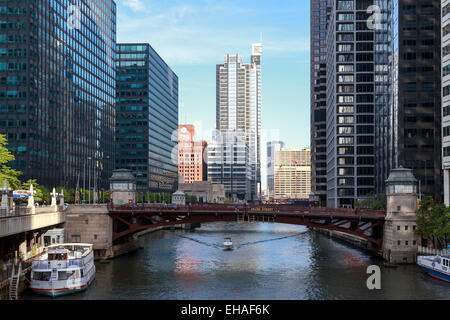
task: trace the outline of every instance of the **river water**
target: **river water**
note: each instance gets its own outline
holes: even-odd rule
[[[175,230],[159,231],[145,236],[140,239],[144,248],[138,252],[114,259],[108,264],[97,264],[97,273],[96,280],[86,292],[57,299],[148,299],[152,300],[169,299],[282,300],[363,299],[450,299],[450,284],[431,279],[416,265],[402,266],[396,269],[383,267],[383,261],[347,244],[335,240],[301,226],[263,223],[210,223],[194,231]],[[368,265],[380,265],[382,290],[368,290],[366,283],[369,276],[366,272]],[[224,237],[232,237],[235,247],[234,251],[225,251],[221,248]],[[24,295],[24,299],[47,299],[27,291]]]

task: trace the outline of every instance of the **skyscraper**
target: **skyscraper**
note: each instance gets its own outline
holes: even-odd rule
[[[442,0],[442,129],[443,139],[442,144],[443,150],[444,190],[444,201],[446,206],[450,206],[450,75],[450,37],[447,36],[450,34],[450,0]]]
[[[442,124],[441,88],[441,4],[439,0],[425,0],[418,2],[413,2],[406,0],[391,0],[391,4],[389,21],[391,30],[392,48],[391,76],[393,80],[390,119],[392,130],[384,132],[384,136],[388,136],[392,139],[388,145],[391,150],[383,151],[384,148],[377,148],[377,155],[386,154],[383,160],[387,158],[390,162],[381,172],[377,172],[377,193],[384,193],[384,182],[388,177],[390,169],[401,166],[413,169],[415,177],[419,180],[421,194],[433,197],[437,202],[441,202],[443,193],[442,154]],[[377,136],[382,137],[382,133],[377,132]],[[377,128],[382,127],[377,123]]]
[[[260,174],[261,157],[260,152],[261,108],[261,65],[262,45],[258,43],[252,45],[252,55],[250,64],[244,64],[242,58],[238,55],[226,55],[224,64],[216,65],[216,129],[222,132],[234,132],[240,135],[242,133],[249,148],[252,174],[251,191],[251,198],[255,198],[259,191],[261,179]]]
[[[327,206],[332,207],[353,207],[357,202],[375,196],[375,143],[376,137],[375,124],[379,121],[377,117],[382,107],[387,107],[389,95],[389,38],[386,30],[378,27],[386,17],[386,13],[388,2],[374,0],[337,0],[333,7],[328,31],[327,80],[327,197]],[[372,16],[378,11],[380,15]]]
[[[96,1],[80,0],[73,6],[66,0],[24,1],[3,1],[0,8],[0,132],[7,135],[10,149],[17,159],[11,165],[24,173],[21,180],[34,179],[48,187],[62,186],[66,188],[74,188],[90,174],[93,178],[90,186],[108,187],[114,163],[114,127],[115,73],[116,6],[113,0],[100,0]]]
[[[334,0],[311,0],[310,20],[311,26],[311,77],[311,105],[311,163],[312,167],[311,172],[311,177],[312,191],[318,197],[321,204],[326,206],[327,182],[327,176],[326,165],[327,161],[326,138],[326,88],[327,84],[326,69],[327,45],[327,28]]]
[[[271,142],[267,142],[267,180],[268,196],[273,199],[274,193],[275,170],[275,156],[277,151],[281,151],[284,147],[284,142],[280,141],[269,141]]]
[[[439,94],[441,86],[439,73],[440,65],[440,3],[436,0],[426,0],[419,3],[405,0],[337,0],[333,10],[328,36],[328,63],[327,110],[328,194],[329,206],[352,206],[359,200],[385,194],[385,181],[391,169],[401,166],[411,168],[420,182],[422,194],[433,196],[438,202],[442,200],[441,147],[441,98]]]
[[[116,167],[130,169],[137,177],[137,188],[142,191],[165,192],[175,192],[178,185],[178,168],[177,163],[178,157],[177,140],[178,120],[178,77],[149,44],[118,44],[117,75],[116,155]]]

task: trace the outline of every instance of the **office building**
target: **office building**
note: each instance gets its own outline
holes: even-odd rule
[[[337,0],[333,7],[327,37],[327,135],[327,206],[332,207],[354,207],[356,203],[375,196],[375,127],[380,106],[388,103],[389,93],[389,38],[386,31],[378,26],[386,19],[387,1],[357,0]],[[381,9],[380,21],[371,19],[368,12],[374,3]]]
[[[444,193],[444,201],[446,206],[450,206],[450,34],[450,0],[443,0],[442,3],[442,129],[443,167],[444,185],[443,189]]]
[[[96,1],[80,0],[72,7],[68,1],[57,0],[53,1],[2,1],[0,11],[0,133],[6,134],[10,149],[17,159],[11,163],[12,167],[23,172],[22,180],[35,179],[41,184],[50,187],[74,188],[91,185],[95,189],[106,188],[114,166],[114,107],[116,83],[115,77],[116,5],[113,0],[100,0]]]
[[[274,197],[274,192],[275,172],[275,155],[277,151],[281,151],[284,147],[284,142],[280,141],[269,141],[271,142],[267,142],[267,190],[269,199]]]
[[[312,190],[319,200],[320,204],[326,206],[327,182],[327,171],[326,166],[327,162],[326,141],[326,89],[327,83],[326,70],[327,48],[327,29],[334,0],[311,0],[310,19],[311,26],[310,30],[311,42],[310,55],[311,77],[311,92],[310,96],[311,100],[311,163],[312,167],[311,172],[312,186]]]
[[[390,16],[388,20],[390,24],[392,44],[391,78],[393,78],[389,125],[392,129],[383,133],[376,132],[380,140],[375,153],[382,158],[377,160],[377,193],[384,194],[384,181],[388,178],[390,170],[401,166],[412,169],[419,182],[419,191],[421,195],[431,196],[438,202],[443,202],[442,145],[442,114],[441,91],[441,4],[439,0],[426,0],[420,1],[397,0],[391,1]],[[377,122],[377,130],[382,127],[381,122]],[[388,113],[387,109],[384,114],[380,114],[380,119]]]
[[[162,192],[175,192],[178,185],[178,151],[177,147],[178,113],[178,77],[149,44],[118,44],[117,71],[116,138],[116,168],[132,170],[137,179],[137,189],[141,191]]]
[[[226,132],[215,130],[213,134],[212,140],[208,145],[208,181],[214,184],[223,184],[225,189],[226,200],[232,201],[243,200],[252,200],[251,187],[253,175],[250,160],[250,153],[249,148],[245,140],[245,134],[237,135],[234,131]]]
[[[179,125],[178,134],[178,160],[179,184],[182,183],[188,184],[203,181],[207,181],[207,164],[206,166],[207,155],[206,151],[207,145],[206,141],[194,141],[195,133],[195,127],[192,125]]]
[[[261,65],[262,45],[259,43],[252,45],[251,64],[244,64],[242,58],[238,55],[226,55],[224,64],[216,65],[216,129],[225,132],[235,131],[237,135],[244,134],[244,138],[249,148],[250,154],[250,162],[252,173],[251,194],[251,198],[255,198],[260,192],[261,179],[260,169],[261,165],[260,144],[261,120]]]
[[[301,150],[289,149],[279,150],[275,151],[275,160],[274,197],[276,200],[289,199],[309,199],[311,191],[311,153],[309,148]]]

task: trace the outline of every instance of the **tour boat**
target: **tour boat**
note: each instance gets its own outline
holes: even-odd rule
[[[32,261],[32,265],[30,289],[36,293],[54,297],[76,293],[86,290],[95,278],[96,271],[94,261],[93,244],[68,243],[66,244],[57,244],[49,246],[45,252]]]
[[[450,283],[450,253],[448,249],[446,253],[447,254],[435,256],[419,256],[418,259],[417,264],[421,267],[432,277]]]
[[[233,248],[233,243],[231,238],[225,238],[224,242],[223,243],[224,249],[227,250],[232,250]]]

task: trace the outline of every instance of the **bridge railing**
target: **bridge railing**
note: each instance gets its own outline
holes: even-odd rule
[[[201,211],[214,212],[235,212],[252,214],[250,213],[290,213],[313,214],[327,214],[331,215],[336,214],[359,215],[370,215],[385,216],[385,212],[381,210],[367,210],[336,208],[307,207],[303,206],[287,205],[243,205],[223,204],[206,203],[202,204],[189,204],[184,206],[180,205],[166,204],[139,204],[115,205],[109,204],[108,207],[109,212],[128,212],[157,211],[168,212],[172,211],[185,212],[197,212]]]

